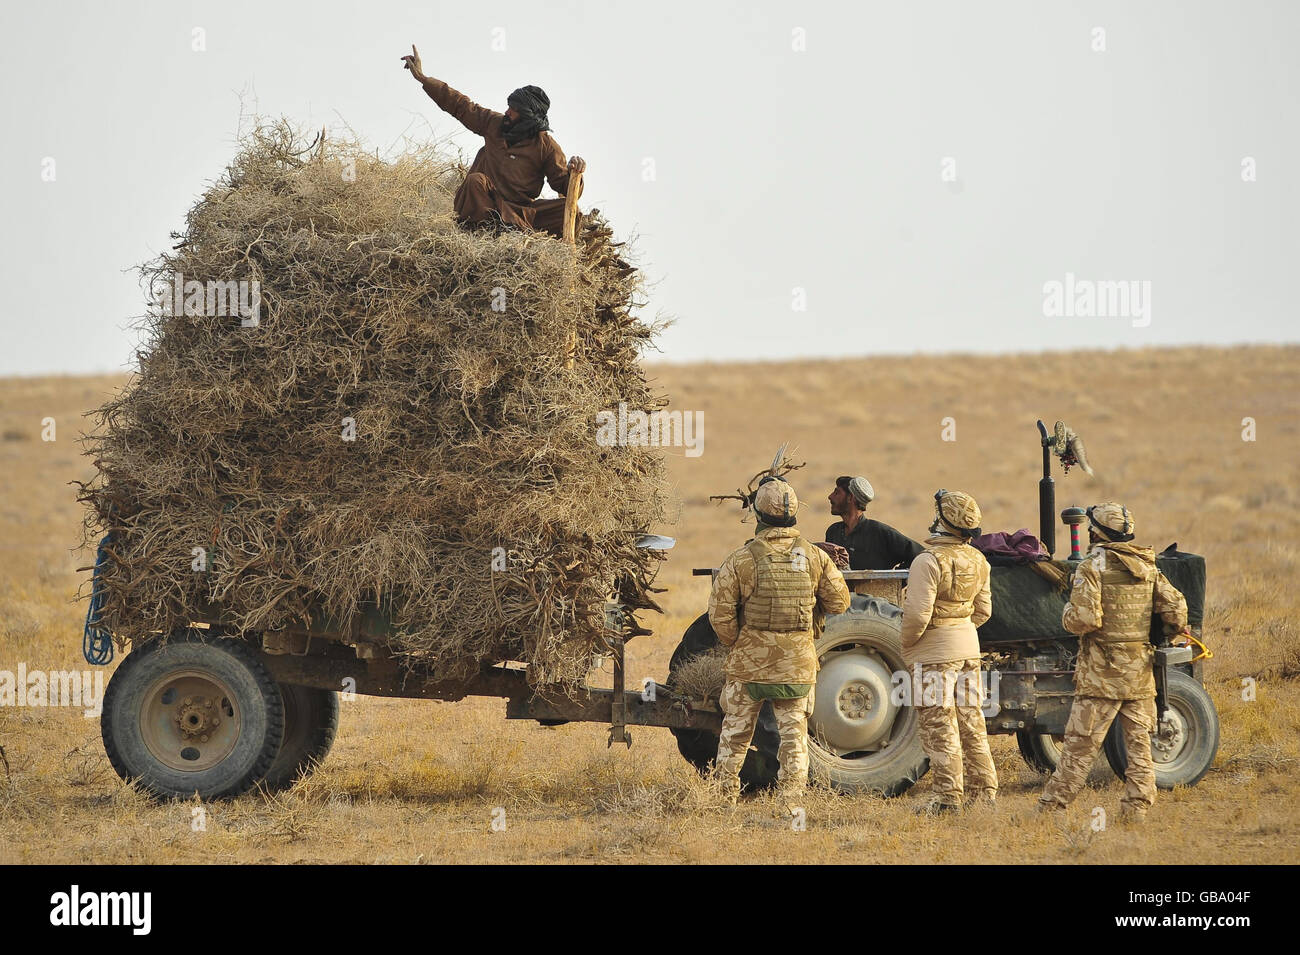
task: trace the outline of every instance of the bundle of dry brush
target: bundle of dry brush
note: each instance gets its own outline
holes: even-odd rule
[[[284,123],[271,123],[244,137],[234,162],[192,209],[174,248],[142,269],[157,298],[146,317],[138,372],[122,392],[97,411],[88,446],[99,475],[82,489],[88,540],[108,534],[102,621],[120,644],[173,632],[217,608],[240,633],[297,627],[378,604],[397,626],[392,647],[427,679],[465,678],[497,660],[527,661],[534,682],[575,683],[603,649],[604,605],[612,587],[646,607],[655,556],[632,546],[636,536],[663,518],[666,484],[657,447],[601,447],[596,440],[596,414],[624,402],[647,411],[664,403],[646,384],[638,359],[658,328],[638,318],[640,280],[598,213],[586,216],[575,248],[542,234],[465,232],[452,219],[452,198],[465,169],[432,147],[383,162],[356,142],[309,142]],[[191,315],[172,298],[183,282],[258,282],[257,315]]]

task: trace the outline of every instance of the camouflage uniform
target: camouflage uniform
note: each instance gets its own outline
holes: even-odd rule
[[[842,575],[826,553],[801,537],[793,527],[760,526],[754,540],[731,554],[717,572],[709,602],[709,619],[721,643],[731,647],[726,666],[727,681],[720,700],[724,715],[715,769],[727,797],[733,802],[740,789],[739,774],[748,751],[763,701],[772,702],[780,733],[778,785],[787,796],[802,792],[808,777],[807,719],[812,710],[818,661],[814,646],[817,623],[822,615],[845,612],[851,599]],[[792,499],[793,493],[784,482],[774,481],[760,487],[756,507],[762,519],[765,491],[775,485]]]
[[[1140,819],[1154,802],[1156,789],[1150,739],[1157,722],[1150,628],[1153,611],[1161,616],[1168,632],[1178,632],[1188,623],[1185,598],[1157,569],[1152,549],[1120,540],[1097,543],[1078,567],[1062,621],[1065,629],[1080,636],[1075,682],[1075,698],[1068,720],[1060,761],[1040,798],[1040,809],[1062,809],[1080,792],[1113,720],[1118,716],[1127,751],[1126,786],[1121,805],[1125,813]],[[1119,504],[1103,504],[1089,510],[1113,535],[1132,538],[1133,521]]]
[[[904,661],[915,677],[912,702],[916,709],[920,742],[930,761],[934,807],[960,807],[966,792],[976,799],[995,800],[999,782],[989,748],[984,717],[977,628],[992,614],[988,560],[966,541],[981,521],[977,503],[962,492],[942,492],[944,506],[936,521],[935,534],[926,541],[926,550],[912,562],[903,610],[902,643]]]

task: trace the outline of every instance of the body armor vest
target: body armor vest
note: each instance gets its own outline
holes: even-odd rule
[[[819,566],[812,555],[812,544],[800,537],[795,538],[789,551],[780,551],[757,539],[746,545],[755,562],[755,587],[751,596],[745,601],[742,614],[744,626],[766,631],[791,632],[811,630],[813,626],[816,588],[813,576]]]
[[[1106,568],[1100,573],[1102,613],[1102,625],[1092,636],[1103,643],[1139,643],[1149,641],[1153,606],[1154,579],[1141,580],[1135,577],[1118,561],[1108,561]]]
[[[929,548],[939,563],[940,575],[931,621],[969,618],[974,611],[974,600],[980,591],[979,554],[969,544],[953,542],[934,545]]]

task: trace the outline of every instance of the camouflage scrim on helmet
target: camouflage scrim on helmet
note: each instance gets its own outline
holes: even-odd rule
[[[796,517],[799,504],[795,491],[786,481],[774,479],[765,482],[757,490],[754,501],[754,509],[760,517],[770,517],[780,521],[787,521]]]
[[[936,512],[940,523],[954,532],[968,536],[973,532],[979,530],[982,524],[982,513],[977,503],[973,497],[961,491],[940,490],[936,495]]]
[[[1087,512],[1090,522],[1104,532],[1103,536],[1116,541],[1127,541],[1133,538],[1135,530],[1135,523],[1129,510],[1121,504],[1114,502],[1104,502],[1088,508]]]

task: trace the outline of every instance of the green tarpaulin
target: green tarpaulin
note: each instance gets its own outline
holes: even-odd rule
[[[1072,637],[1061,627],[1061,617],[1068,594],[1068,584],[1075,565],[1064,561],[1050,561],[1062,580],[1061,585],[1049,579],[1039,570],[1027,565],[992,567],[990,581],[993,609],[992,617],[979,631],[981,643],[999,643]],[[1157,555],[1157,564],[1162,573],[1182,592],[1187,601],[1190,625],[1199,627],[1203,621],[1206,574],[1204,557],[1174,551]]]

